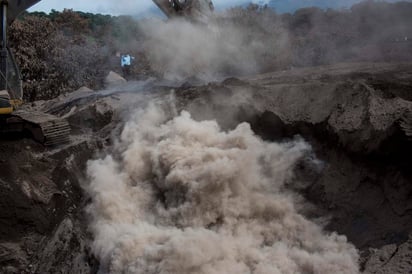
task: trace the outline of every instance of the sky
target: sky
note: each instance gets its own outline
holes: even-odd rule
[[[96,0],[92,1],[86,0],[73,0],[69,1],[55,0],[43,0],[32,7],[29,11],[43,11],[48,13],[53,9],[60,11],[66,8],[78,11],[116,15],[143,15],[153,13],[153,11],[157,11],[155,4],[150,0]],[[271,2],[272,7],[275,7],[278,12],[289,12],[305,6],[318,6],[323,8],[332,7],[348,7],[357,2],[362,0],[271,0],[273,1],[265,0],[212,0],[217,9],[223,9],[231,6],[243,4],[249,2],[261,3],[262,4]],[[385,0],[389,2],[394,2],[397,0]],[[409,2],[412,0],[406,0]]]
[[[79,0],[64,1],[60,0],[43,0],[32,7],[29,11],[41,11],[48,12],[52,9],[60,11],[65,8],[69,8],[78,11],[107,14],[115,15],[126,14],[132,15],[145,13],[156,8],[155,4],[150,0],[93,0],[95,1]],[[213,2],[217,8],[221,8],[245,2],[247,0],[213,0]]]

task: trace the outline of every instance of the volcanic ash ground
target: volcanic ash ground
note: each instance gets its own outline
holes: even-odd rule
[[[171,119],[157,106],[153,105],[138,111],[126,125],[112,152],[103,159],[88,162],[88,173],[90,180],[86,188],[92,200],[87,212],[91,215],[90,228],[94,236],[93,251],[101,263],[100,269],[102,273],[302,273],[358,273],[358,253],[354,246],[346,241],[346,237],[323,231],[320,226],[306,219],[298,212],[296,195],[288,187],[293,181],[293,169],[296,163],[311,153],[309,145],[300,139],[282,143],[269,143],[256,136],[247,123],[241,123],[232,131],[222,131],[215,121],[194,121],[186,111]]]

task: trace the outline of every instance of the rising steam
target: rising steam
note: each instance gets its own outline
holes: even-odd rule
[[[279,143],[265,142],[255,135],[247,123],[239,124],[234,130],[226,132],[221,130],[215,121],[194,121],[187,111],[172,119],[158,106],[152,105],[147,108],[139,110],[125,126],[119,141],[110,155],[88,163],[89,184],[87,188],[92,200],[88,213],[92,216],[91,229],[94,236],[93,251],[100,261],[102,273],[319,273],[358,273],[356,249],[342,236],[326,233],[317,225],[301,216],[295,208],[294,196],[285,185],[293,183],[293,166],[311,150],[308,144],[301,140]]]

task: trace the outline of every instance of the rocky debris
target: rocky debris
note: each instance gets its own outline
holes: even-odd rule
[[[264,100],[262,108],[274,113],[288,123],[302,122],[315,125],[325,123],[331,133],[337,136],[339,143],[351,151],[367,153],[378,149],[384,140],[398,127],[398,123],[405,113],[412,109],[412,100],[399,96],[395,96],[391,93],[397,91],[390,87],[399,83],[406,82],[404,88],[412,84],[412,76],[410,72],[411,67],[396,65],[383,65],[376,70],[379,72],[372,72],[376,65],[372,64],[368,67],[364,64],[354,64],[351,68],[357,72],[349,71],[347,65],[341,67],[341,74],[335,74],[341,66],[319,67],[312,74],[306,75],[305,69],[299,81],[285,85],[275,80],[283,74],[275,74],[270,77],[251,81],[252,84],[262,81],[265,88],[261,90],[261,96]],[[377,86],[380,74],[391,74],[392,78],[387,79],[386,85]],[[399,73],[393,73],[398,69]]]
[[[89,265],[89,260],[87,252],[86,242],[84,233],[80,230],[79,225],[76,226],[70,218],[65,218],[60,224],[54,232],[52,237],[44,240],[42,251],[36,258],[37,264],[34,273],[76,273],[83,274],[90,273],[91,265]],[[49,259],[53,257],[53,261]]]
[[[152,100],[161,100],[169,104],[176,104],[175,112],[184,109],[190,111],[195,119],[216,119],[223,128],[230,128],[242,121],[249,121],[255,133],[266,139],[284,141],[298,134],[310,142],[323,168],[315,172],[305,165],[297,165],[298,175],[305,182],[297,189],[314,204],[316,210],[308,212],[310,218],[331,219],[326,229],[344,234],[362,251],[363,266],[366,273],[408,273],[411,269],[412,205],[410,199],[412,189],[410,168],[411,164],[412,143],[407,135],[408,114],[412,108],[412,98],[408,92],[412,86],[412,64],[342,64],[333,66],[286,71],[239,79],[231,78],[222,82],[198,86],[187,85],[172,88],[134,84],[138,91],[78,91],[60,99],[35,103],[26,108],[49,112],[66,118],[74,129],[70,144],[57,148],[47,149],[29,139],[13,140],[2,140],[0,147],[3,158],[0,162],[0,273],[91,273],[99,266],[88,251],[87,221],[84,210],[87,200],[80,187],[85,178],[84,172],[87,161],[104,148],[110,148],[111,143],[120,133],[123,123],[136,107]]]
[[[66,117],[70,123],[74,128],[81,129],[86,129],[94,131],[98,131],[111,122],[113,117],[113,111],[111,105],[103,100],[104,101],[97,104],[93,104],[85,106],[77,107],[73,107]]]
[[[77,91],[76,89],[76,92],[88,92],[93,91],[93,90],[85,86],[80,87]]]
[[[20,245],[16,243],[9,243],[5,242],[0,245],[0,263],[3,267],[0,267],[1,273],[18,273],[19,266],[28,264],[27,260],[27,256],[25,252],[22,250]]]
[[[12,141],[2,140],[0,147],[3,156],[9,160],[0,162],[1,173],[0,180],[1,215],[0,230],[0,273],[90,273],[90,266],[87,266],[88,271],[83,271],[88,262],[85,258],[86,249],[85,244],[86,230],[81,228],[79,221],[83,213],[82,204],[83,199],[80,183],[87,159],[91,158],[97,146],[94,139],[87,138],[87,142],[72,138],[72,143],[63,147],[52,149],[47,149],[29,139],[16,140]]]
[[[402,65],[392,64],[342,64],[333,66],[317,67],[312,70],[308,69],[293,70],[261,75],[236,81],[229,79],[220,84],[214,84],[197,88],[191,87],[181,88],[176,91],[182,101],[183,106],[187,102],[189,108],[193,110],[200,108],[204,111],[197,111],[199,118],[207,118],[210,113],[217,112],[219,118],[219,111],[225,111],[229,114],[238,111],[240,105],[243,111],[254,113],[270,112],[277,116],[286,124],[294,124],[320,125],[326,131],[337,138],[340,145],[353,152],[367,153],[377,150],[383,142],[399,128],[398,124],[412,108],[412,102],[402,90],[410,88],[412,84],[411,66],[406,64]],[[202,91],[204,95],[196,97],[196,91]],[[385,76],[386,84],[381,83]],[[224,115],[223,124],[228,115]],[[233,106],[233,111],[227,111]]]
[[[121,76],[115,72],[111,71],[110,71],[108,75],[106,76],[105,81],[105,86],[107,87],[116,86],[120,84],[126,83],[128,81]]]
[[[404,243],[397,246],[396,244],[387,245],[379,249],[373,249],[370,251],[372,254],[369,259],[366,263],[365,269],[366,269],[365,273],[377,274],[390,273],[410,273],[412,270],[412,259],[411,255],[412,247],[412,237],[410,236],[408,241]]]

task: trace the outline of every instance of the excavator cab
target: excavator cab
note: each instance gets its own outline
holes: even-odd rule
[[[20,13],[41,0],[0,0],[1,31],[0,56],[0,133],[11,134],[29,132],[32,138],[45,145],[57,145],[65,143],[69,140],[70,128],[69,124],[65,120],[43,112],[19,110],[18,108],[23,102],[22,78],[16,62],[8,46],[7,39],[7,33],[8,27],[16,18]]]

